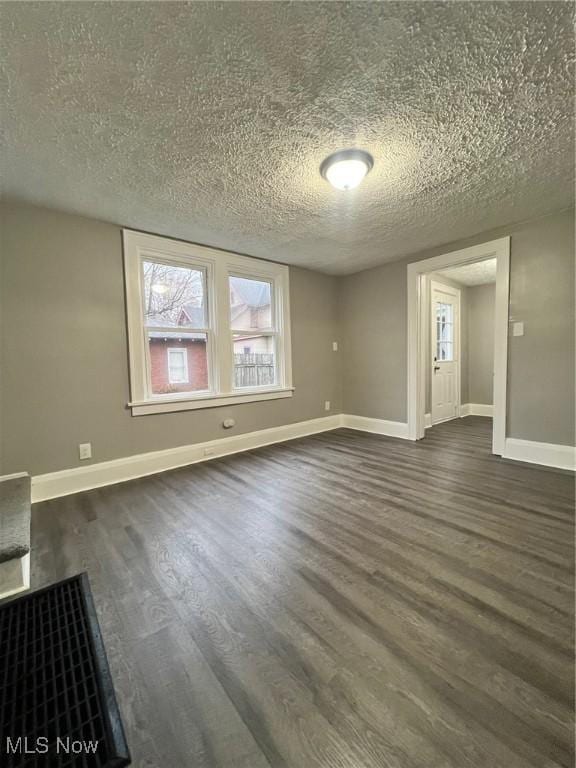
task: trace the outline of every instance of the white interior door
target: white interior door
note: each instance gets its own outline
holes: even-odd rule
[[[455,288],[431,281],[431,415],[433,424],[455,418],[459,416],[460,396],[459,374],[460,304],[460,291]]]

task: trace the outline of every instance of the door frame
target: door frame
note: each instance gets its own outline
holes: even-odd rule
[[[510,252],[510,236],[408,264],[407,269],[408,310],[407,327],[408,332],[407,347],[407,392],[408,438],[414,440],[423,439],[425,432],[425,399],[427,366],[425,336],[427,329],[427,320],[425,302],[425,281],[428,274],[442,269],[494,258],[497,262],[495,301],[494,371],[493,400],[493,429],[492,452],[501,456],[504,452],[506,432],[507,377]]]
[[[454,353],[456,357],[456,389],[455,393],[456,403],[456,415],[450,419],[459,417],[461,412],[461,290],[457,287],[444,284],[433,278],[429,280],[429,292],[428,312],[429,334],[430,344],[427,364],[430,383],[430,394],[432,395],[433,380],[434,376],[433,370],[434,356],[434,351],[436,344],[436,324],[433,320],[432,295],[434,289],[445,292],[451,295],[456,299],[457,323],[454,324]],[[431,419],[432,417],[432,402],[431,404]],[[425,382],[425,392],[426,390],[426,380]]]

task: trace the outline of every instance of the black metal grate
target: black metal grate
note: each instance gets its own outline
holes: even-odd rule
[[[79,575],[0,605],[0,767],[5,768],[66,768],[121,768],[130,762],[87,575]]]

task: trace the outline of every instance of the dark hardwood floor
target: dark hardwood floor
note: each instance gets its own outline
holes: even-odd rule
[[[567,474],[503,461],[490,455],[490,420],[471,417],[432,428],[422,442],[414,443],[348,430],[335,431],[37,505],[33,514],[33,585],[38,586],[86,569],[89,574],[135,766],[151,768],[480,768],[548,768],[573,765],[573,478]]]

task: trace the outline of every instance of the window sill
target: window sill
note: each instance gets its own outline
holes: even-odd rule
[[[192,398],[185,398],[159,399],[128,403],[128,407],[131,408],[132,414],[134,416],[219,407],[261,401],[293,397],[294,387],[279,389],[253,391],[223,395],[208,395]]]

